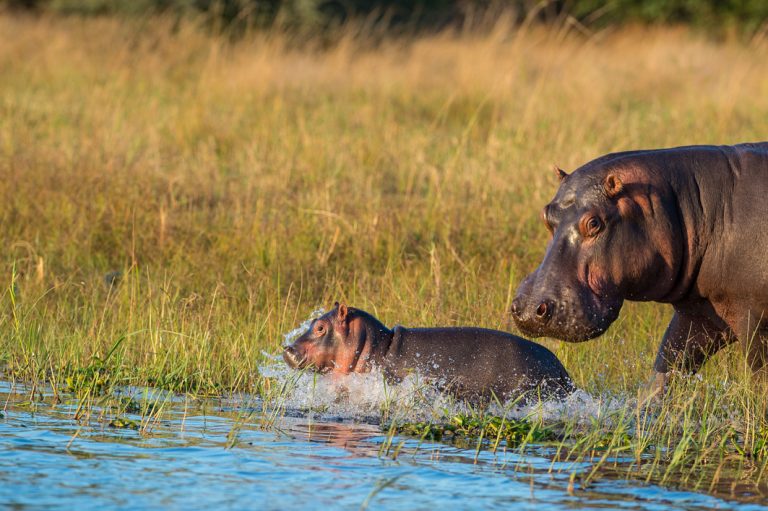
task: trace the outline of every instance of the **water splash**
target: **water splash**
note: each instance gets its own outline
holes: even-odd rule
[[[287,346],[291,344],[308,329],[314,319],[320,317],[327,312],[324,308],[320,307],[313,311],[299,326],[283,335],[283,346]]]
[[[385,416],[390,417],[396,416],[409,420],[438,420],[451,414],[468,411],[465,404],[439,391],[436,382],[427,382],[418,374],[409,375],[399,384],[388,383],[381,371],[376,369],[369,373],[353,374],[341,376],[294,370],[280,361],[273,359],[259,369],[262,375],[273,379],[286,392],[281,398],[286,409],[312,413],[326,419],[354,420],[377,423]]]
[[[573,422],[577,424],[590,424],[595,421],[603,421],[607,424],[611,424],[615,420],[612,416],[618,411],[626,408],[633,403],[624,396],[610,394],[595,396],[579,389],[562,399],[553,399],[534,403],[521,408],[518,412],[518,417],[523,416],[536,417],[548,422],[561,421]]]

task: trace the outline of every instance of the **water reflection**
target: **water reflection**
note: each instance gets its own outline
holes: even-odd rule
[[[494,453],[408,439],[396,439],[391,450],[378,426],[348,420],[331,422],[296,413],[279,421],[273,428],[263,430],[257,405],[222,401],[204,403],[173,397],[161,419],[147,436],[135,430],[108,427],[108,421],[81,424],[74,420],[74,403],[30,403],[7,384],[0,383],[0,399],[7,403],[0,425],[0,503],[13,508],[121,509],[164,508],[356,509],[366,506],[378,509],[502,508],[529,509],[614,508],[631,509],[696,509],[731,508],[734,503],[706,495],[667,489],[607,475],[588,488],[568,492],[570,472],[589,470],[589,464],[552,463],[551,453],[542,448],[523,455],[502,449]],[[740,509],[761,508],[760,502],[739,504]]]

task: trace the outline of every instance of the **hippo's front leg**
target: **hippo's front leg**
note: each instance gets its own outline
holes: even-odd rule
[[[768,324],[763,316],[765,313],[747,309],[747,312],[743,314],[741,318],[737,320],[734,329],[737,333],[740,340],[749,365],[753,372],[760,375],[764,380],[768,380]]]
[[[674,315],[665,333],[658,351],[654,366],[656,373],[666,373],[675,370],[691,374],[696,373],[706,361],[711,356],[734,340],[725,334],[722,329],[716,327],[707,318],[696,315],[689,315],[678,311]]]
[[[712,324],[706,317],[686,314],[678,310],[674,315],[665,333],[658,351],[654,366],[654,374],[646,390],[647,397],[651,397],[663,391],[669,378],[670,371],[675,370],[691,374],[697,372],[709,357],[734,340],[721,329]]]

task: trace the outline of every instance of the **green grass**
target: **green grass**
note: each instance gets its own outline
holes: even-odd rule
[[[551,164],[570,169],[609,151],[700,143],[732,143],[762,139],[768,131],[768,68],[764,43],[714,42],[677,29],[629,29],[586,38],[563,29],[511,31],[501,25],[482,35],[442,35],[372,44],[349,37],[327,50],[300,49],[278,33],[251,34],[235,43],[186,23],[174,27],[160,18],[129,23],[110,19],[31,19],[0,16],[5,41],[0,47],[0,122],[0,353],[6,377],[77,394],[85,405],[119,385],[153,386],[202,396],[245,391],[269,397],[279,411],[280,387],[258,373],[264,352],[276,353],[283,337],[314,309],[340,300],[373,313],[389,325],[471,325],[509,329],[507,311],[517,283],[540,262],[548,237],[538,215],[557,187]],[[676,481],[710,490],[734,458],[755,485],[764,479],[767,432],[765,391],[754,385],[736,346],[714,357],[700,377],[675,383],[665,404],[648,412],[629,402],[611,420],[588,427],[564,426],[558,435],[564,454],[581,460],[602,445],[600,466],[608,466],[611,452],[632,452],[643,478]],[[671,310],[658,304],[627,304],[615,325],[600,339],[577,345],[542,339],[561,359],[578,385],[590,393],[634,396],[647,377]]]

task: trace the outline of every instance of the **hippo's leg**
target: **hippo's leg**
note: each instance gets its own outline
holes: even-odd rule
[[[678,311],[674,315],[665,333],[654,364],[655,373],[644,392],[651,397],[663,391],[669,378],[669,373],[673,370],[681,371],[687,373],[694,373],[698,371],[707,359],[722,348],[735,340],[705,317],[682,313]]]
[[[738,322],[739,336],[750,368],[756,373],[760,373],[764,379],[768,379],[768,325],[762,315],[758,315],[751,311],[742,320]]]
[[[752,371],[764,381],[768,382],[768,332],[757,332],[749,340],[749,344],[741,342],[745,344],[747,361]]]
[[[674,370],[690,373],[696,373],[708,358],[735,340],[713,324],[707,318],[676,312],[673,317],[665,333],[654,364],[654,368],[657,373],[667,373]]]

